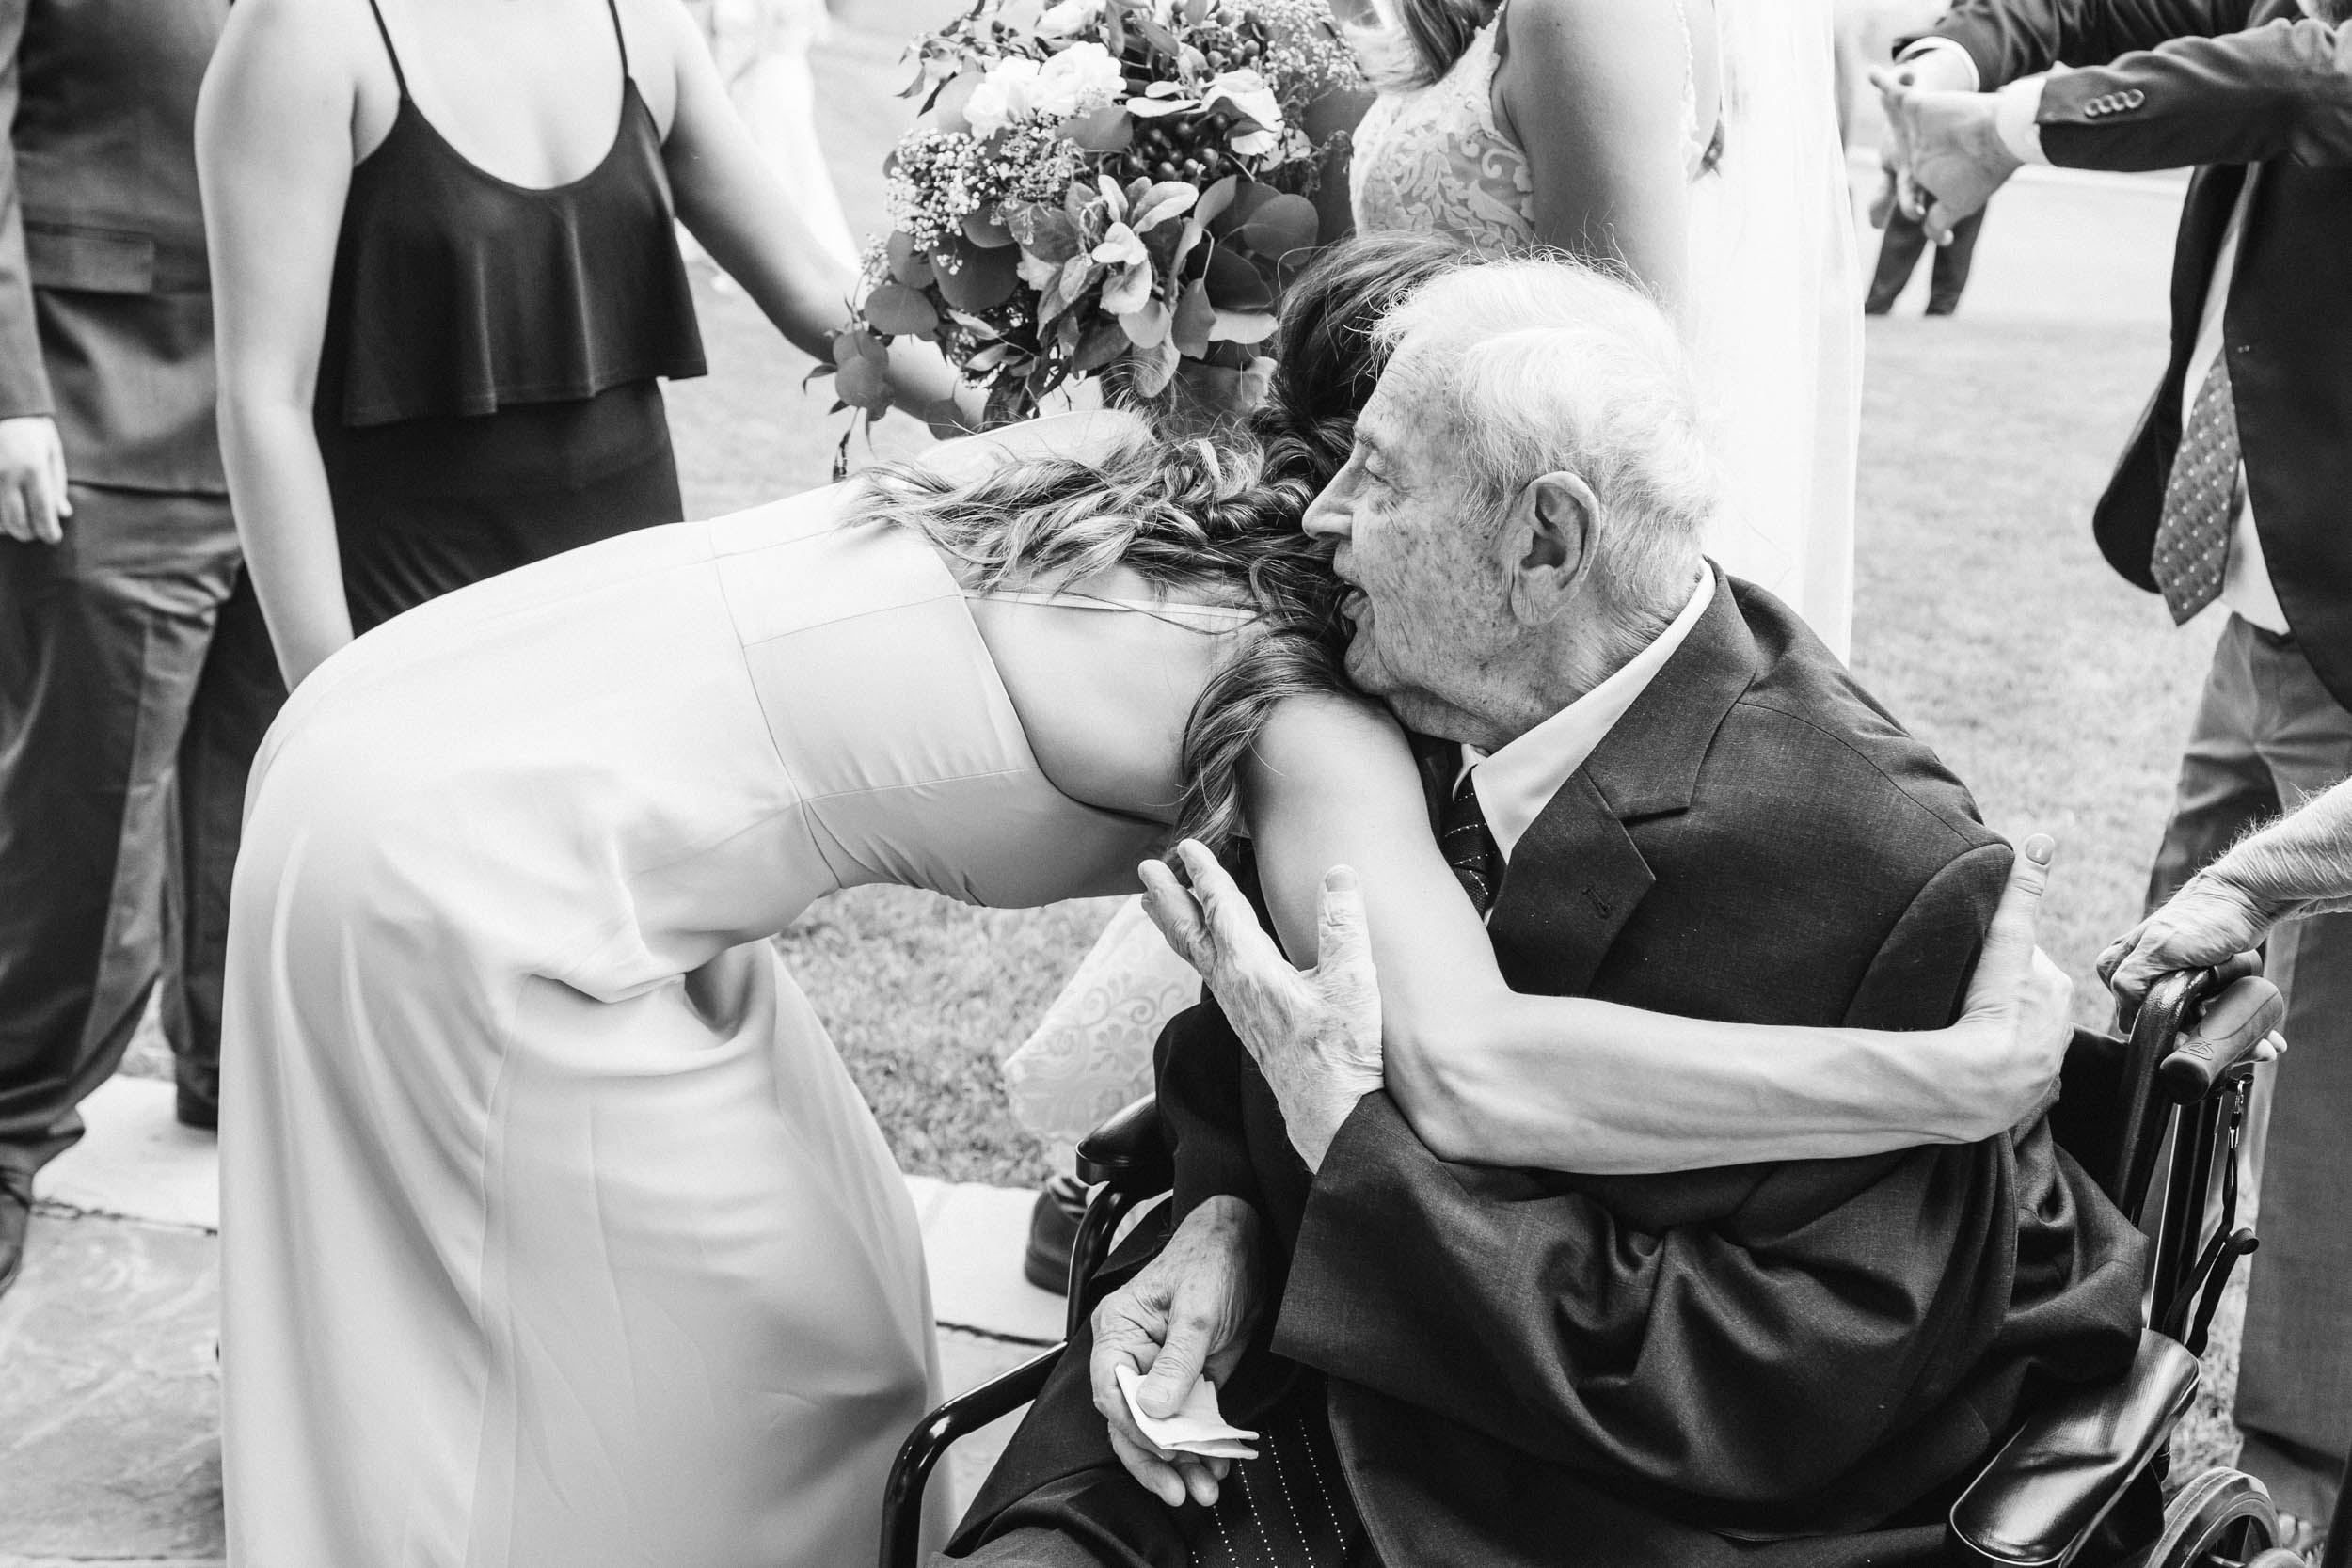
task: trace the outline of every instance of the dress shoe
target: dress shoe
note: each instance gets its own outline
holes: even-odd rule
[[[22,1267],[33,1200],[31,1174],[0,1167],[0,1294],[4,1294],[17,1278]]]
[[[1955,313],[1958,304],[1957,298],[1942,299],[1931,297],[1922,313],[1930,317],[1947,317]]]
[[[1072,1253],[1087,1206],[1087,1188],[1073,1176],[1066,1174],[1051,1178],[1041,1188],[1033,1208],[1024,1268],[1025,1277],[1033,1285],[1057,1294],[1066,1294]]]
[[[181,1126],[201,1131],[216,1131],[218,1117],[217,1094],[209,1095],[183,1081],[176,1085],[175,1117]]]

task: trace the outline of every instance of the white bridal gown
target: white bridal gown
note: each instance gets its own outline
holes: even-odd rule
[[[1164,830],[1073,802],[1042,775],[956,580],[918,536],[879,525],[838,527],[840,487],[724,519],[631,533],[455,593],[395,620],[333,657],[292,698],[255,767],[230,929],[222,1121],[224,1451],[230,1560],[241,1568],[839,1567],[871,1561],[888,1459],[936,1393],[936,1361],[917,1226],[891,1155],[819,1022],[766,939],[837,887],[893,881],[986,905],[1025,906],[1123,889]]]

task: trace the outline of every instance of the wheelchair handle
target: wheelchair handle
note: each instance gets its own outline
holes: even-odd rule
[[[2171,1044],[2157,1067],[2156,1077],[2164,1095],[2175,1103],[2189,1104],[2203,1100],[2236,1070],[2250,1068],[2268,1029],[2243,1026],[2217,1039],[2192,1033],[2202,1021],[2206,1007],[2236,982],[2256,974],[2256,965],[2241,957],[2215,969],[2187,970],[2165,976],[2152,988],[2139,1022],[2162,1029]],[[2246,1019],[2249,1025],[2260,1016],[2259,1008]]]

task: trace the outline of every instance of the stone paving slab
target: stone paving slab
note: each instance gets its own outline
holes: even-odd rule
[[[100,1561],[154,1568],[219,1568],[221,1555],[216,1361],[218,1184],[214,1139],[176,1126],[169,1084],[118,1077],[83,1104],[88,1134],[45,1171],[23,1277],[0,1302],[0,1568],[62,1568]],[[958,1394],[1028,1360],[1062,1334],[1062,1300],[1025,1283],[1020,1268],[1032,1194],[909,1177],[931,1272],[945,1389]],[[960,1508],[968,1502],[1018,1422],[1016,1415],[959,1444],[943,1477]]]
[[[217,1301],[216,1243],[204,1231],[119,1219],[64,1216],[45,1209],[34,1220],[23,1278],[0,1302],[0,1565],[13,1559],[206,1560],[222,1552],[217,1436],[218,1385],[215,1351]]]

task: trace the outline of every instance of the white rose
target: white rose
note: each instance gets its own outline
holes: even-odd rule
[[[1221,101],[1239,114],[1255,122],[1264,132],[1279,134],[1285,125],[1281,108],[1272,88],[1256,70],[1247,68],[1219,72],[1200,94],[1202,102],[1214,109]],[[1240,150],[1248,150],[1237,139],[1234,145]]]
[[[993,64],[963,107],[963,115],[975,135],[985,136],[1002,128],[1010,121],[1034,111],[1035,85],[1041,71],[1038,62],[1021,56],[1009,56]]]
[[[1035,103],[1037,109],[1064,118],[1091,111],[1117,100],[1125,84],[1119,63],[1101,43],[1083,40],[1049,58],[1039,78]]]
[[[1057,38],[1068,36],[1091,24],[1100,13],[1101,8],[1100,0],[1060,0],[1045,9],[1036,24],[1035,30],[1042,38]]]

